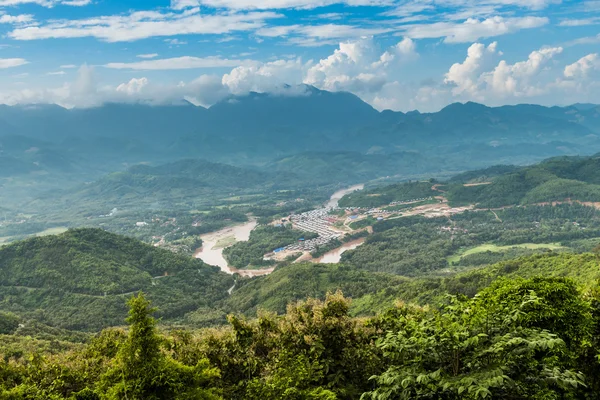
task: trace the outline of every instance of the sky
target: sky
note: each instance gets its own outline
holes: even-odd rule
[[[0,105],[52,103],[67,107],[93,107],[109,102],[142,102],[152,104],[178,104],[184,100],[206,107],[232,95],[243,95],[251,91],[301,96],[305,84],[329,91],[350,91],[377,109],[435,111],[452,102],[477,101],[491,106],[524,103],[564,105],[580,102],[600,103],[600,0],[163,0],[0,0]]]

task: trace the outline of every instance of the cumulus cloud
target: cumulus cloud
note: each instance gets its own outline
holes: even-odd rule
[[[158,54],[156,53],[152,53],[150,54],[140,54],[135,57],[145,59],[150,59],[158,57]]]
[[[576,62],[572,64],[566,66],[564,70],[564,76],[567,78],[572,78],[577,79],[584,78],[588,77],[590,72],[597,70],[600,70],[600,57],[597,53],[593,53],[585,56],[581,58]]]
[[[509,64],[503,59],[491,70],[487,69],[497,50],[497,46],[495,42],[486,47],[480,43],[475,43],[469,47],[467,56],[464,62],[454,64],[446,74],[444,82],[451,85],[453,95],[460,98],[484,101],[488,100],[497,101],[508,98],[530,97],[539,96],[550,87],[542,78],[543,67],[554,57],[564,50],[560,47],[539,49],[530,53],[527,60]]]
[[[373,91],[385,84],[385,78],[382,69],[384,65],[379,62],[381,58],[376,49],[372,38],[341,43],[332,55],[320,61],[308,70],[304,82],[330,91],[349,90]],[[375,65],[375,69],[370,67]]]
[[[276,91],[287,85],[300,83],[307,66],[299,58],[294,60],[279,60],[266,63],[254,62],[250,64],[234,68],[230,73],[224,75],[222,79],[222,83],[231,93],[238,94],[247,93],[251,91],[264,92]]]
[[[495,95],[503,98],[508,97],[530,97],[539,95],[547,90],[547,85],[544,85],[539,78],[543,66],[552,58],[564,50],[560,47],[554,48],[545,48],[531,52],[527,60],[516,63],[512,65],[503,60],[498,65],[492,72],[486,74],[483,78],[489,88]]]
[[[148,85],[148,79],[144,77],[140,78],[132,78],[129,82],[118,85],[116,89],[117,92],[121,92],[130,95],[140,93],[144,87]]]
[[[52,102],[67,106],[89,107],[108,102],[142,102],[152,104],[173,104],[185,99],[195,104],[207,106],[232,94],[244,94],[250,91],[292,94],[302,94],[306,89],[299,84],[309,84],[325,90],[352,92],[378,109],[410,110],[415,109],[429,111],[438,109],[451,102],[473,100],[492,105],[520,102],[546,103],[551,100],[599,102],[600,85],[593,71],[600,71],[600,58],[596,52],[575,60],[562,60],[562,47],[546,47],[533,51],[522,61],[510,62],[500,59],[503,55],[496,41],[490,44],[474,43],[469,47],[465,59],[450,66],[446,73],[421,82],[413,82],[405,78],[404,68],[413,68],[405,64],[419,56],[416,42],[410,38],[404,38],[392,46],[381,48],[372,37],[341,42],[333,52],[319,60],[305,60],[296,56],[265,62],[249,60],[233,60],[217,57],[189,57],[166,59],[147,59],[132,63],[111,63],[105,67],[137,71],[218,66],[231,68],[229,73],[202,75],[196,79],[175,84],[163,84],[143,75],[113,85],[101,85],[93,68],[85,65],[80,68],[74,81],[53,89],[37,90],[22,90],[0,93],[0,103]]]
[[[468,49],[466,59],[461,63],[456,63],[451,66],[445,77],[444,82],[454,86],[452,90],[453,94],[458,96],[464,93],[475,95],[477,92],[481,74],[489,63],[493,56],[496,54],[497,42],[494,42],[486,47],[486,46],[480,43],[474,43]]]

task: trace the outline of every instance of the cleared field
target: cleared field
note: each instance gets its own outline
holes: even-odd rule
[[[500,246],[493,244],[484,244],[464,251],[453,255],[447,258],[448,263],[452,263],[460,261],[462,257],[467,256],[473,254],[485,252],[489,251],[492,252],[500,252],[514,248],[537,249],[546,249],[553,250],[564,249],[564,247],[557,243],[544,243],[540,244],[532,243],[524,243],[520,244],[505,246]]]
[[[55,228],[50,228],[45,230],[41,232],[36,233],[35,236],[41,237],[39,236],[55,235],[63,233],[67,231],[69,229],[66,227],[53,227]]]
[[[218,240],[214,246],[213,245],[213,249],[223,249],[232,245],[236,243],[237,241],[235,237],[233,236],[229,236]]]

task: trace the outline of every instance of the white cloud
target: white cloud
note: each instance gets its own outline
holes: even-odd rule
[[[503,60],[498,65],[493,71],[484,75],[483,79],[494,94],[501,97],[528,97],[540,95],[546,90],[543,84],[540,84],[539,76],[542,69],[547,62],[555,56],[564,50],[560,47],[554,48],[545,48],[531,52],[527,60],[515,63],[511,65]]]
[[[140,54],[135,57],[145,59],[150,59],[158,57],[158,54],[156,53],[152,53],[150,54]]]
[[[0,0],[0,7],[13,6],[17,6],[25,4],[36,4],[45,7],[49,8],[53,7],[58,4],[70,6],[84,6],[90,4],[93,0]]]
[[[49,72],[45,75],[53,76],[57,76],[64,75],[67,73],[64,71],[57,71],[53,72]]]
[[[365,98],[370,99],[390,82],[390,75],[396,74],[396,69],[404,61],[413,59],[417,56],[415,43],[407,37],[383,53],[376,46],[372,38],[363,38],[358,40],[340,43],[338,48],[329,57],[322,59],[307,71],[303,82],[329,91],[350,91]]]
[[[301,35],[311,38],[328,39],[354,38],[366,36],[372,36],[394,31],[390,28],[366,28],[349,25],[327,24],[323,25],[313,25],[303,26],[297,29],[296,32]]]
[[[187,56],[174,58],[150,60],[128,63],[109,63],[103,66],[112,69],[152,70],[177,70],[188,69],[207,68],[232,67],[240,65],[243,61],[237,60],[224,59],[216,56],[205,57],[203,58]]]
[[[597,53],[593,53],[585,56],[581,58],[576,62],[572,64],[566,66],[564,70],[564,76],[567,78],[573,78],[577,79],[586,78],[590,72],[596,70],[600,70],[600,57]]]
[[[73,64],[64,64],[66,65],[61,65],[60,68],[63,69],[72,69],[77,68],[77,66]]]
[[[148,85],[148,79],[144,77],[138,79],[133,77],[128,83],[124,83],[117,86],[116,91],[124,93],[130,95],[140,93],[144,87]]]
[[[4,69],[16,67],[28,64],[29,62],[26,60],[22,58],[0,58],[0,69]]]
[[[600,17],[590,17],[592,18],[576,19],[568,19],[562,20],[559,24],[559,26],[573,27],[582,26],[595,25],[600,24]]]
[[[62,0],[59,4],[71,6],[80,7],[88,5],[92,3],[92,0]]]
[[[570,41],[565,44],[567,46],[582,45],[591,44],[595,44],[600,43],[600,34],[597,34],[599,35],[588,37],[584,37],[580,38]]]
[[[125,15],[103,16],[84,19],[50,21],[42,25],[17,28],[7,34],[10,38],[18,40],[30,40],[56,38],[73,38],[92,37],[109,42],[133,41],[153,37],[163,37],[194,34],[222,34],[254,30],[264,27],[267,20],[281,17],[281,15],[271,12],[225,13],[201,15],[199,9],[187,9],[180,12],[139,11]]]
[[[222,84],[228,88],[231,93],[240,94],[252,91],[259,92],[268,92],[278,90],[285,85],[291,84],[293,85],[301,82],[305,71],[309,64],[304,64],[299,58],[295,60],[281,60],[265,63],[254,62],[247,65],[236,67],[229,73],[224,75],[222,79]]]
[[[497,43],[494,42],[487,47],[480,43],[474,43],[468,49],[466,59],[461,63],[456,63],[451,66],[445,76],[444,83],[454,85],[452,92],[456,97],[464,93],[472,95],[476,94],[478,90],[479,81],[481,74],[489,63],[492,58],[496,53]]]
[[[301,25],[278,25],[280,26],[275,26],[262,28],[256,31],[257,36],[272,37],[282,37],[287,36],[291,33],[301,28]]]
[[[189,8],[199,7],[199,0],[171,0],[171,8],[176,10],[180,10],[184,9]]]
[[[266,37],[287,37],[293,35],[288,41],[288,43],[306,47],[313,47],[339,43],[339,39],[356,38],[367,36],[373,36],[393,31],[393,29],[380,27],[376,28],[369,28],[350,25],[331,24],[315,25],[299,25],[285,25],[262,28],[256,31],[256,35]]]
[[[335,4],[345,4],[351,6],[378,6],[389,5],[393,3],[391,0],[200,0],[200,4],[215,8],[222,8],[239,10],[258,9],[262,10],[271,9],[310,9],[327,6]]]
[[[22,24],[32,22],[34,19],[32,15],[27,14],[23,14],[14,16],[13,15],[3,14],[5,15],[0,15],[0,24]]]
[[[404,28],[404,35],[414,39],[435,38],[445,37],[444,42],[449,43],[454,43],[471,42],[483,38],[493,37],[516,32],[523,29],[527,29],[539,27],[545,25],[550,21],[545,17],[506,17],[496,16],[481,20],[474,18],[470,18],[462,23],[444,22],[438,22],[430,24],[426,24],[410,25]]]
[[[170,44],[168,45],[174,46],[187,45],[188,43],[179,39],[175,38],[176,39],[165,39],[164,42]]]

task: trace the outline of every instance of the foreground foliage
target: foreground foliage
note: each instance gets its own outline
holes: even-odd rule
[[[340,293],[328,294],[324,301],[311,299],[290,305],[283,316],[261,312],[253,321],[230,315],[228,328],[193,331],[177,330],[159,333],[149,301],[141,294],[131,299],[127,330],[109,329],[98,334],[87,344],[66,348],[58,352],[40,351],[4,352],[0,365],[0,399],[219,399],[375,399],[600,399],[600,342],[600,295],[598,290],[583,292],[568,278],[535,278],[528,279],[501,279],[471,298],[452,296],[444,307],[423,307],[401,303],[374,318],[357,320],[349,315],[350,301]]]

